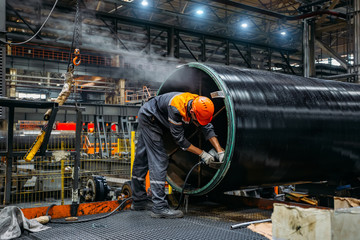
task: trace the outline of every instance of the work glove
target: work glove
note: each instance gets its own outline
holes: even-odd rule
[[[208,153],[204,151],[198,156],[200,156],[202,161],[207,165],[211,164],[210,163],[215,161],[214,157]]]
[[[223,150],[222,152],[218,152],[218,158],[219,162],[223,162],[223,160],[225,152]]]

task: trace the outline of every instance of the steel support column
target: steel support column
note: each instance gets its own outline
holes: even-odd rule
[[[6,171],[5,182],[4,202],[2,203],[5,205],[9,203],[10,203],[11,197],[12,176],[13,155],[13,142],[14,114],[14,107],[9,107],[8,129],[7,153]]]
[[[271,71],[272,69],[272,50],[270,47],[268,50],[268,70]]]
[[[355,82],[359,82],[360,70],[360,1],[354,1],[354,66],[353,73],[356,73],[357,75],[355,81]]]
[[[0,97],[4,97],[6,93],[5,86],[5,77],[6,73],[5,69],[6,65],[6,47],[0,43]],[[0,40],[5,41],[6,39],[5,35],[6,31],[6,0],[0,0]],[[0,119],[5,119],[6,115],[3,107],[0,107]]]
[[[147,50],[147,54],[150,54],[151,50],[151,28],[150,26],[146,26],[147,38],[147,42],[144,49],[145,49],[146,52]],[[155,38],[154,41],[156,38],[155,36]]]
[[[79,177],[80,157],[81,140],[82,124],[82,114],[81,109],[77,108],[76,109],[76,117],[77,115],[76,124],[76,134],[75,155],[73,180],[72,199],[71,212],[71,216],[76,216],[79,204]]]
[[[180,42],[179,37],[180,39],[179,33],[180,32],[176,30],[175,33],[176,39],[175,37],[175,42],[174,47],[175,45],[174,53],[174,57],[176,58],[180,58]]]
[[[226,42],[225,45],[226,43],[226,48],[225,52],[226,50],[225,57],[225,64],[228,65],[230,64],[230,51],[229,40],[224,41]]]
[[[303,76],[306,77],[314,77],[315,75],[315,67],[314,48],[314,43],[315,45],[314,36],[314,23],[312,20],[308,19],[304,19],[303,24]]]
[[[168,46],[167,52],[168,56],[172,58],[173,56],[174,58],[174,29],[173,27],[169,29],[168,32],[167,44]]]
[[[201,61],[204,62],[206,61],[206,40],[204,35],[202,35],[201,40]]]
[[[252,63],[252,59],[251,46],[249,43],[246,48],[246,55],[247,61],[250,66],[251,69]]]

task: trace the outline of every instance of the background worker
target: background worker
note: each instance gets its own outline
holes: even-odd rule
[[[184,131],[184,124],[188,124],[192,121],[198,122],[201,126],[205,139],[210,141],[210,142],[218,153],[220,163],[224,156],[224,152],[219,143],[211,122],[214,111],[214,106],[212,102],[209,98],[186,92],[171,92],[154,97],[143,105],[140,109],[138,115],[139,127],[138,125],[139,134],[132,174],[132,182],[131,182],[133,201],[132,210],[144,210],[150,208],[151,203],[147,198],[144,182],[148,169],[150,173],[150,185],[152,193],[152,203],[153,203],[151,216],[157,218],[174,218],[183,217],[182,211],[170,209],[168,203],[165,199],[165,189],[166,173],[168,165],[168,157],[162,139],[163,129],[168,129],[176,142],[182,150],[186,150],[200,156],[207,165],[214,161],[214,157],[205,151],[193,145],[185,138]]]

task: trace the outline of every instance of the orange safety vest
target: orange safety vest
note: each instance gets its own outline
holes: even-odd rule
[[[191,119],[191,116],[188,116],[187,111],[188,102],[191,100],[195,99],[199,95],[186,92],[184,93],[183,93],[176,95],[170,100],[169,105],[175,107],[180,113],[183,118],[183,120],[185,123],[189,123]]]

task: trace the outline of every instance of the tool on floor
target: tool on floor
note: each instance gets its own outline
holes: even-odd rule
[[[288,191],[290,190],[285,190],[284,193],[285,193],[285,197],[294,201],[299,202],[304,202],[310,204],[314,206],[316,206],[318,205],[318,201],[313,199],[309,198],[309,194],[302,193],[298,192]]]
[[[245,227],[249,225],[254,224],[266,222],[270,222],[272,220],[270,219],[264,219],[262,220],[252,221],[243,223],[237,224],[231,226],[231,229],[237,229],[235,228]]]
[[[33,219],[42,224],[47,224],[51,219],[51,217],[49,216],[43,216],[39,217]]]

